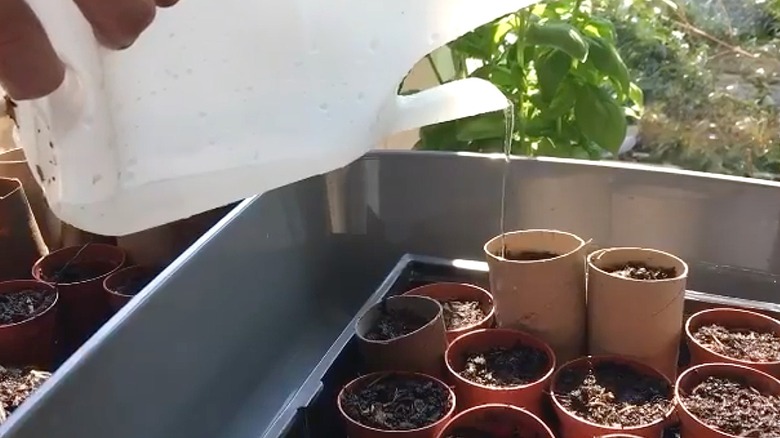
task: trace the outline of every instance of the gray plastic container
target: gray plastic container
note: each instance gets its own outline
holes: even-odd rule
[[[417,253],[457,260],[481,260],[483,242],[498,233],[502,160],[497,157],[465,156],[452,153],[377,152],[343,169],[294,184],[241,203],[98,332],[0,429],[0,436],[19,438],[124,438],[277,437],[290,424],[287,415],[308,404],[320,382],[308,380],[350,322],[405,253]],[[610,163],[517,159],[512,162],[507,222],[508,229],[545,227],[568,230],[602,245],[642,245],[666,250],[685,258],[691,266],[690,289],[773,304],[780,302],[780,184]]]

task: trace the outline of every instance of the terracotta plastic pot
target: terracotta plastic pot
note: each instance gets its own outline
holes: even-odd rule
[[[0,247],[3,253],[0,259],[0,281],[30,278],[29,269],[37,259],[49,253],[32,213],[20,181],[16,179],[0,178],[0,231]]]
[[[536,415],[543,416],[543,404],[556,363],[555,355],[550,346],[538,339],[526,333],[510,329],[481,329],[462,335],[450,344],[445,354],[445,361],[450,380],[454,385],[458,403],[458,409],[466,409],[480,405],[494,403],[512,405],[526,409]],[[520,345],[532,347],[542,351],[547,357],[549,366],[540,379],[526,385],[504,388],[491,387],[470,381],[459,374],[465,368],[465,359],[468,354],[483,352],[492,348],[501,347],[513,347]]]
[[[381,438],[392,437],[415,438],[435,438],[439,432],[451,418],[455,410],[455,395],[447,385],[436,378],[423,374],[403,372],[380,372],[362,376],[352,381],[343,387],[337,398],[337,405],[346,427],[348,438]],[[345,394],[351,391],[357,391],[387,375],[413,376],[430,380],[447,391],[451,404],[443,417],[434,423],[421,428],[408,430],[382,430],[364,425],[349,416],[344,409],[343,401]]]
[[[118,270],[105,278],[103,284],[105,290],[107,294],[108,303],[111,311],[115,312],[120,309],[148,284],[156,275],[160,270],[142,266],[130,266]],[[127,288],[133,289],[131,293],[128,293]]]
[[[441,305],[436,300],[422,296],[408,295],[389,298],[373,306],[359,318],[356,324],[356,333],[362,356],[369,371],[401,371],[418,372],[438,377],[443,375],[443,358],[447,343]],[[372,340],[366,336],[385,311],[407,311],[429,321],[414,332],[388,340]]]
[[[404,293],[404,295],[413,295],[426,296],[434,299],[442,303],[450,301],[476,301],[480,303],[480,307],[485,316],[478,322],[461,328],[446,331],[448,342],[451,342],[458,337],[463,334],[476,329],[493,327],[494,321],[494,316],[495,312],[493,298],[491,294],[486,290],[482,288],[471,284],[461,283],[455,283],[439,282],[418,287]]]
[[[579,417],[565,408],[557,397],[559,381],[562,373],[569,369],[586,368],[591,368],[603,363],[613,363],[628,366],[638,373],[655,377],[666,382],[671,390],[673,386],[672,382],[663,374],[649,366],[634,360],[617,356],[590,356],[577,359],[563,365],[553,375],[551,383],[551,391],[554,411],[560,423],[560,438],[569,438],[598,437],[605,435],[624,433],[642,438],[661,438],[664,428],[668,426],[674,412],[673,403],[664,417],[648,424],[630,427],[616,428],[594,423]]]
[[[54,346],[56,326],[56,313],[58,305],[58,293],[51,285],[33,280],[12,280],[10,281],[0,282],[0,295],[31,290],[45,291],[53,295],[53,300],[48,306],[38,314],[25,320],[10,324],[0,325],[0,363],[5,366],[35,366],[44,369],[51,369],[54,357]]]
[[[636,435],[624,434],[611,434],[607,435],[603,435],[595,438],[642,438]]]
[[[497,236],[487,242],[484,249],[488,264],[491,290],[496,306],[496,319],[499,327],[523,330],[541,339],[550,345],[560,363],[579,357],[585,351],[586,331],[585,257],[586,242],[577,236],[566,232],[551,230],[523,230]],[[540,260],[512,260],[502,257],[502,247],[504,242],[509,253],[518,254],[524,252],[548,252],[558,256]]]
[[[523,409],[505,404],[489,404],[471,408],[458,414],[447,423],[439,434],[438,438],[447,438],[459,429],[466,428],[488,433],[495,438],[516,438],[519,431],[521,438],[554,438],[552,431],[539,417]]]
[[[99,328],[108,317],[108,305],[103,285],[104,278],[118,269],[125,263],[125,253],[118,247],[102,244],[90,244],[80,246],[63,248],[39,259],[31,269],[35,279],[54,285],[59,293],[60,308],[58,314],[61,342],[61,355],[69,355],[74,351]],[[67,266],[78,266],[89,274],[88,278],[79,281],[71,282],[59,278],[61,270]]]
[[[686,339],[691,358],[691,365],[697,365],[707,363],[733,363],[748,366],[770,374],[776,377],[780,376],[780,361],[766,362],[753,362],[735,359],[708,349],[692,336],[699,328],[712,324],[717,324],[729,329],[746,329],[775,334],[780,337],[780,321],[758,313],[740,309],[722,308],[717,308],[697,312],[689,318],[685,325]]]
[[[670,254],[657,250],[642,248],[611,248],[596,251],[588,256],[588,304],[587,308],[589,353],[593,355],[615,355],[633,358],[661,371],[673,382],[677,376],[679,349],[682,338],[684,298],[688,268],[684,261]],[[675,269],[675,277],[661,280],[640,280],[624,277],[608,272],[612,267],[617,267],[632,262],[638,262],[654,267]]]
[[[675,399],[677,407],[677,414],[680,420],[681,434],[682,438],[739,438],[734,435],[719,431],[707,425],[693,415],[686,407],[682,400],[683,396],[709,377],[713,376],[725,378],[734,378],[746,383],[760,392],[769,395],[780,396],[780,381],[769,375],[753,368],[735,364],[715,363],[694,366],[683,372],[677,380],[675,388]]]

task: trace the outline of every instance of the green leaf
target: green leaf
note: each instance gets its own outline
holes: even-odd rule
[[[619,87],[619,91],[624,95],[628,94],[630,90],[630,75],[628,69],[614,46],[608,41],[599,37],[587,37],[589,44],[589,49],[588,61],[593,63],[594,66],[605,75],[616,82]]]
[[[632,82],[629,87],[628,96],[630,100],[634,102],[640,110],[640,111],[644,109],[644,94],[642,89],[636,84]]]
[[[588,46],[586,41],[577,29],[573,26],[567,23],[559,22],[547,22],[542,24],[533,24],[529,26],[526,35],[526,43],[533,45],[549,47],[557,49],[566,53],[573,58],[582,61],[586,59],[588,55]]]
[[[571,156],[573,151],[570,144],[563,142],[554,143],[549,137],[543,137],[538,143],[536,151],[538,156],[546,156],[562,158],[566,158]]]
[[[560,87],[558,91],[548,107],[542,111],[542,117],[548,120],[558,119],[566,114],[574,107],[576,100],[576,90],[573,84],[565,81]]]
[[[613,23],[609,20],[597,17],[590,16],[588,24],[585,27],[585,32],[593,36],[602,38],[613,44],[616,42],[616,30]]]
[[[505,121],[503,112],[497,113],[489,113],[463,119],[456,121],[456,134],[455,136],[458,141],[470,141],[497,138],[503,139],[505,135]]]
[[[586,85],[576,88],[576,102],[574,107],[575,119],[577,126],[585,137],[599,146],[613,153],[617,153],[626,136],[627,124],[623,109],[607,94],[603,90],[591,85]]]
[[[565,52],[555,49],[551,49],[541,53],[535,62],[535,66],[539,88],[543,98],[549,101],[554,97],[561,83],[567,75],[574,60]]]
[[[447,150],[452,149],[455,144],[458,143],[455,133],[455,122],[451,121],[433,125],[426,126],[420,129],[420,147],[424,150]]]
[[[491,82],[497,85],[510,88],[515,88],[519,86],[521,81],[519,77],[514,76],[511,71],[507,68],[502,66],[496,66],[490,73],[489,78]]]

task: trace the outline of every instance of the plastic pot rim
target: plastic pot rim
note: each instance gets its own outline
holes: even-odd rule
[[[477,327],[481,326],[495,317],[495,301],[491,293],[486,289],[469,283],[449,282],[436,282],[416,287],[398,296],[421,296],[431,298],[425,295],[419,295],[414,292],[432,285],[446,285],[451,286],[466,287],[477,290],[486,294],[490,301],[490,311],[485,316],[477,322],[457,329],[447,329],[445,325],[445,330],[447,334],[453,334],[460,336],[472,331]]]
[[[727,367],[742,371],[743,374],[755,374],[761,378],[776,382],[780,385],[780,381],[772,376],[762,371],[744,365],[722,362],[724,363],[709,363],[693,366],[682,372],[676,381],[674,388],[674,405],[680,408],[684,412],[686,416],[694,421],[699,425],[708,430],[720,434],[726,438],[742,438],[738,436],[730,434],[714,428],[701,421],[698,417],[690,412],[682,401],[680,384],[683,378],[691,374],[702,372],[706,375],[713,375],[706,372],[706,368],[718,368]]]
[[[488,240],[483,246],[483,250],[487,257],[500,262],[521,264],[525,265],[530,264],[537,264],[553,262],[571,256],[586,246],[588,242],[576,235],[565,231],[550,229],[527,229],[512,231],[500,234]],[[574,238],[579,244],[576,248],[563,254],[541,260],[514,260],[501,257],[488,250],[488,247],[503,236],[511,236],[520,234],[524,234],[541,233],[539,232],[552,233]]]
[[[36,288],[41,289],[47,289],[54,293],[54,299],[51,304],[39,313],[21,321],[8,324],[0,324],[0,330],[7,329],[29,323],[39,318],[43,317],[54,310],[59,300],[59,293],[57,288],[48,283],[32,279],[19,279],[15,280],[9,280],[0,282],[0,287],[10,283],[19,284],[28,284],[30,288],[15,290],[12,292],[17,292]],[[8,293],[13,293],[10,291],[8,292],[0,292],[0,296]]]
[[[130,271],[138,271],[142,275],[146,274],[155,275],[159,275],[159,270],[146,267],[147,266],[135,265],[121,267],[120,268],[108,274],[103,280],[103,287],[108,293],[114,295],[124,298],[131,299],[137,295],[138,293],[132,295],[124,294],[109,287],[108,282],[113,276]]]
[[[337,396],[337,405],[341,416],[351,423],[357,426],[373,432],[392,434],[396,433],[401,434],[419,432],[434,428],[451,419],[456,409],[456,396],[452,388],[442,381],[432,376],[425,374],[413,372],[397,371],[381,371],[362,375],[352,380],[342,387]],[[412,377],[416,377],[429,380],[434,382],[441,387],[445,389],[449,396],[450,406],[439,420],[420,428],[403,430],[395,430],[379,429],[363,424],[349,416],[344,409],[342,401],[348,388],[363,380],[368,380],[374,378],[378,379],[383,377],[392,375]]]
[[[742,309],[719,307],[720,308],[707,309],[697,312],[690,316],[685,323],[685,334],[688,341],[693,343],[700,348],[717,357],[724,362],[716,362],[718,363],[733,363],[747,367],[780,365],[780,361],[759,362],[745,361],[747,360],[733,358],[714,351],[706,347],[702,344],[693,336],[692,323],[702,315],[725,312],[734,313],[739,313],[762,319],[778,327],[778,332],[775,334],[780,334],[780,321],[760,313]],[[744,327],[749,329],[751,327]]]
[[[391,339],[383,340],[374,340],[366,338],[362,332],[356,329],[355,332],[356,336],[363,342],[382,345],[391,343],[413,336],[419,332],[430,327],[437,322],[437,320],[441,319],[443,325],[443,309],[440,303],[436,300],[425,296],[415,295],[398,295],[387,298],[390,300],[404,298],[424,299],[435,303],[438,308],[437,314],[432,317],[428,322],[419,328],[411,332]],[[355,328],[360,327],[361,321],[367,316],[370,311],[381,304],[381,302],[371,306],[371,307],[362,314],[355,324]]]
[[[678,281],[683,278],[687,278],[689,271],[688,264],[681,258],[673,254],[663,251],[651,248],[637,247],[610,247],[592,251],[586,258],[588,269],[593,269],[612,278],[618,279],[631,282],[657,284],[661,283]],[[622,251],[624,250],[649,252],[672,258],[679,262],[683,266],[683,270],[674,277],[665,279],[649,280],[643,280],[620,276],[614,274],[606,271],[598,266],[594,262],[594,258],[613,251]],[[633,260],[628,260],[625,262],[630,262]]]
[[[460,418],[472,413],[473,412],[486,410],[492,408],[498,408],[511,410],[526,414],[537,422],[550,437],[555,437],[555,435],[545,421],[535,414],[528,410],[521,407],[503,403],[488,403],[468,408],[456,414],[449,420],[448,424],[453,423]],[[437,438],[444,438],[443,434],[447,426],[438,434]]]
[[[546,380],[553,378],[556,368],[557,360],[552,349],[547,343],[536,337],[523,331],[519,330],[504,328],[485,328],[471,331],[460,336],[451,342],[447,347],[444,358],[445,365],[450,374],[460,381],[472,386],[482,389],[500,392],[507,391],[517,391],[535,386]],[[450,353],[452,346],[456,345],[461,340],[471,336],[478,336],[487,332],[500,332],[516,334],[520,334],[524,339],[518,338],[520,344],[531,347],[537,348],[537,346],[523,343],[523,341],[530,338],[536,341],[544,347],[540,349],[547,355],[550,362],[548,369],[542,377],[532,382],[521,385],[505,387],[496,387],[484,385],[474,382],[463,377],[454,369],[450,359],[451,355]],[[485,348],[491,348],[487,344]]]
[[[61,248],[39,258],[32,266],[32,274],[34,279],[41,282],[57,286],[69,286],[80,285],[102,279],[121,269],[126,261],[126,256],[121,248],[112,245],[101,243],[90,243],[83,245],[78,245]],[[56,254],[75,248],[81,248],[85,246],[109,248],[122,252],[122,262],[109,271],[106,272],[100,275],[76,282],[54,282],[45,280],[42,275],[41,265],[44,260]]]
[[[633,431],[640,431],[658,425],[662,425],[668,422],[670,417],[674,414],[676,406],[676,389],[674,383],[662,373],[654,368],[641,362],[627,357],[612,355],[594,355],[590,356],[585,356],[574,359],[566,363],[556,370],[551,379],[550,390],[550,394],[552,401],[556,408],[577,421],[592,427],[602,429],[611,433],[629,433]],[[641,425],[617,428],[593,422],[580,417],[563,406],[558,399],[555,389],[561,373],[565,370],[581,363],[586,363],[592,367],[595,362],[609,362],[614,361],[621,363],[629,363],[643,370],[650,372],[667,383],[671,391],[670,407],[662,418]]]

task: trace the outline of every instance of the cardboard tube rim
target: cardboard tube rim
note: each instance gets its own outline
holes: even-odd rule
[[[670,417],[674,414],[676,407],[676,384],[664,374],[656,369],[637,360],[628,357],[617,355],[587,355],[569,361],[558,368],[551,378],[549,392],[553,403],[562,411],[581,422],[590,426],[617,432],[632,432],[668,422]],[[643,370],[651,372],[657,377],[661,379],[669,385],[671,400],[670,406],[663,417],[652,422],[636,426],[616,428],[592,422],[579,416],[563,406],[556,395],[556,384],[559,379],[560,374],[565,370],[573,366],[581,363],[585,363],[593,369],[594,363],[615,361],[622,364],[629,363]]]
[[[14,195],[14,194],[23,189],[22,183],[18,178],[14,178],[0,177],[0,200],[2,200]]]
[[[416,330],[401,336],[386,340],[372,340],[365,337],[364,333],[360,329],[361,325],[365,318],[369,316],[373,310],[382,305],[381,301],[373,305],[361,315],[355,324],[355,331],[356,335],[360,340],[369,344],[384,345],[397,342],[397,341],[411,337],[435,324],[440,320],[443,320],[443,309],[440,303],[434,299],[425,296],[413,295],[398,295],[387,298],[387,302],[394,300],[422,300],[419,302],[432,302],[437,308],[437,313],[433,315],[428,322]]]
[[[742,309],[721,307],[719,308],[706,309],[695,313],[688,318],[684,327],[686,337],[698,346],[719,358],[727,362],[723,363],[733,362],[739,365],[748,367],[752,367],[757,364],[769,366],[780,364],[780,360],[776,361],[762,362],[754,362],[733,358],[714,351],[706,347],[697,340],[693,335],[692,326],[694,322],[703,315],[714,313],[719,313],[725,311],[744,314],[764,320],[771,324],[776,325],[780,331],[780,321],[760,313]],[[744,328],[752,329],[749,326]]]
[[[556,356],[550,345],[539,338],[528,333],[520,330],[504,328],[487,328],[474,330],[464,334],[448,345],[444,356],[446,368],[450,371],[453,376],[460,381],[479,388],[498,392],[507,391],[515,391],[535,386],[546,380],[550,379],[556,370],[557,363]],[[532,338],[545,348],[540,348],[545,354],[549,361],[549,368],[544,375],[536,380],[525,384],[505,387],[500,387],[484,385],[467,379],[461,376],[459,372],[454,369],[453,365],[449,359],[451,348],[459,339],[469,336],[480,336],[482,333],[500,331],[516,333],[520,334],[517,340],[517,344],[523,345],[521,338]],[[531,345],[524,345],[527,346],[538,347]],[[489,345],[485,348],[491,348]]]
[[[687,278],[689,271],[689,266],[683,259],[672,254],[664,251],[651,248],[637,247],[612,247],[595,250],[586,257],[588,269],[592,269],[611,278],[634,282],[645,283],[656,283],[673,282]],[[682,271],[672,278],[653,280],[642,280],[614,275],[613,273],[608,272],[596,265],[598,258],[610,252],[618,252],[620,251],[634,251],[654,253],[674,260],[682,266]],[[627,260],[629,263],[631,260]]]
[[[495,300],[492,294],[486,289],[471,283],[459,282],[435,282],[416,287],[405,292],[399,296],[408,296],[412,295],[433,298],[426,295],[419,295],[420,292],[424,292],[426,288],[437,287],[448,287],[468,289],[475,291],[487,298],[487,302],[478,301],[482,309],[485,316],[477,322],[455,329],[449,329],[445,327],[447,334],[455,335],[459,336],[472,331],[476,328],[490,321],[495,319],[496,313],[496,309]],[[485,311],[485,304],[489,305],[487,311]],[[442,309],[442,318],[443,316],[443,307]],[[437,300],[441,305],[443,304]]]
[[[524,229],[503,233],[493,237],[486,242],[483,247],[484,252],[488,258],[504,263],[525,264],[534,264],[554,262],[572,255],[580,251],[589,243],[579,236],[575,234],[564,231],[552,229]],[[540,233],[540,232],[556,234],[562,236],[573,238],[579,245],[570,251],[548,259],[538,260],[518,260],[506,259],[495,254],[488,249],[504,236],[512,236],[522,234]]]

